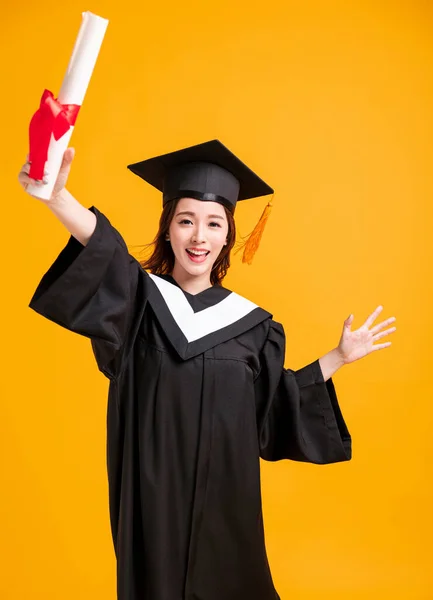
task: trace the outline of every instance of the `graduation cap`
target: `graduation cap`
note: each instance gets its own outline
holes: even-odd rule
[[[163,205],[172,200],[184,197],[188,197],[204,201],[214,201],[222,204],[233,212],[238,201],[274,194],[274,190],[217,139],[131,164],[127,168],[163,193]],[[270,203],[265,209],[259,222],[244,244],[245,249],[243,261],[250,263],[260,241],[264,226],[269,215]]]

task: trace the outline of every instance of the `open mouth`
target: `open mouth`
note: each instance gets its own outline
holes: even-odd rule
[[[201,263],[205,261],[210,252],[206,250],[186,249],[189,259],[196,263]]]

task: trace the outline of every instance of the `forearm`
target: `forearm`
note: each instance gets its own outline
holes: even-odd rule
[[[54,201],[46,204],[53,213],[67,229],[73,237],[75,237],[82,245],[86,246],[96,227],[96,216],[90,211],[84,207],[64,188]]]
[[[319,359],[319,362],[322,372],[325,383],[329,379],[345,364],[337,348],[335,348],[329,352]]]

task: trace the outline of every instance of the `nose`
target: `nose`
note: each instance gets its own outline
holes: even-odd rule
[[[199,244],[206,242],[205,229],[204,225],[199,223],[197,223],[192,234],[191,241],[192,243]]]

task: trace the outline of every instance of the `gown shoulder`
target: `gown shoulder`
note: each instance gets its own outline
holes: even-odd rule
[[[104,214],[93,206],[89,209],[97,217],[96,228],[85,247],[72,236],[40,281],[29,303],[29,307],[51,321],[69,330],[90,338],[99,369],[111,379],[118,375],[131,348],[141,315],[145,308],[149,285],[147,274],[135,258],[130,255],[124,239]]]

